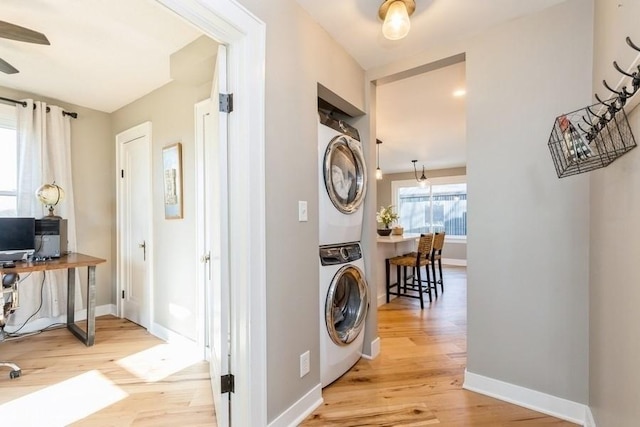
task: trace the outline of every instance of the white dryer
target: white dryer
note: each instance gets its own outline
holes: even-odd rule
[[[364,261],[359,243],[351,243],[343,245],[332,245],[320,247],[320,340],[320,370],[322,387],[327,386],[348,371],[361,358],[364,340],[364,324],[369,304],[369,291],[364,274]]]
[[[321,110],[319,111],[320,121],[318,135],[319,183],[319,245],[327,245],[360,241],[362,236],[363,206],[367,185],[367,173],[362,144],[359,139],[358,130],[340,120],[336,120]]]

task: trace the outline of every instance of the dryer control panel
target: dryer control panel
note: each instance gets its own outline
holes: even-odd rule
[[[362,255],[360,244],[356,242],[357,243],[350,243],[337,245],[323,246],[319,248],[320,261],[323,266],[328,265],[335,265],[349,263],[361,259]]]

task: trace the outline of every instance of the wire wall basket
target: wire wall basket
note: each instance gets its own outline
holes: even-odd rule
[[[626,78],[630,78],[630,86],[624,85],[618,90],[611,87],[606,80],[602,82],[605,88],[616,96],[604,102],[596,92],[595,97],[600,103],[563,115],[556,118],[548,143],[557,173],[559,178],[591,171],[608,165],[621,156],[637,146],[627,119],[624,109],[628,99],[634,96],[640,89],[640,66],[635,60],[635,72],[632,68],[626,71],[613,60],[613,67]],[[640,53],[640,48],[627,36],[625,42],[634,50]]]
[[[599,103],[576,111],[558,116],[555,120],[548,144],[558,177],[561,178],[594,170],[608,165],[627,152],[636,147],[636,143],[623,108],[617,109],[609,108],[607,104]]]

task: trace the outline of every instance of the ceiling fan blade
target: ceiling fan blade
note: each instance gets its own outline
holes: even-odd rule
[[[12,24],[4,21],[0,21],[0,37],[23,42],[47,45],[51,44],[45,35],[39,32],[34,31],[27,28]]]
[[[7,62],[0,58],[0,71],[6,74],[15,74],[20,72],[17,69]]]

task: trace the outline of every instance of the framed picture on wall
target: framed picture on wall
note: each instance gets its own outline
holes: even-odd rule
[[[165,219],[179,219],[183,217],[182,182],[182,162],[181,143],[176,143],[165,147],[164,146],[162,155],[163,161],[164,197],[164,203]]]

